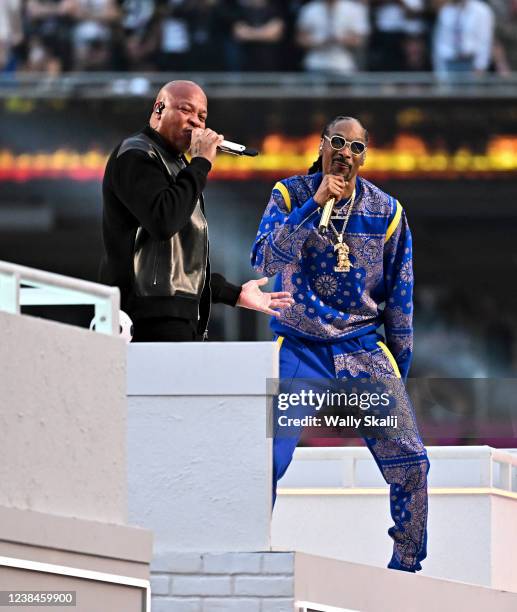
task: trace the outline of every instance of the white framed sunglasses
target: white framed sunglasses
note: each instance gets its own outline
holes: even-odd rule
[[[335,150],[340,150],[348,145],[352,154],[355,155],[360,155],[365,152],[367,147],[365,143],[356,140],[350,141],[346,140],[343,136],[337,135],[327,136],[329,135],[324,135],[324,138],[329,141],[331,148]]]

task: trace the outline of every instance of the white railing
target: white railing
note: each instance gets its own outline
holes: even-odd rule
[[[318,490],[337,493],[360,489],[362,493],[378,492],[380,486],[388,489],[373,463],[370,451],[365,447],[327,447],[311,448],[304,447],[296,449],[292,466],[285,478],[280,484],[279,494],[295,494],[309,488],[316,494]],[[432,446],[427,448],[431,466],[429,477],[432,489],[439,493],[463,488],[474,491],[497,490],[517,498],[517,451],[497,449],[486,446]],[[331,485],[327,478],[325,484],[317,485],[324,475],[330,473]]]
[[[79,305],[93,305],[95,310],[95,332],[114,335],[119,335],[119,314],[120,296],[118,288],[112,287],[10,263],[0,260],[0,310],[14,314],[20,314],[20,306]]]

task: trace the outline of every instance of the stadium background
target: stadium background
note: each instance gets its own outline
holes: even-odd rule
[[[370,145],[364,175],[400,200],[407,211],[414,237],[416,289],[415,296],[415,355],[411,375],[415,377],[474,378],[514,377],[517,366],[517,295],[513,286],[517,266],[515,196],[517,192],[517,149],[515,97],[489,89],[455,87],[444,90],[430,81],[416,88],[411,81],[394,89],[371,80],[362,88],[338,82],[330,89],[300,75],[286,87],[279,74],[265,86],[261,79],[224,84],[224,77],[187,75],[204,84],[209,97],[209,126],[225,134],[226,138],[259,148],[261,155],[254,160],[218,155],[206,192],[213,267],[237,283],[255,276],[249,265],[249,251],[273,184],[280,178],[304,172],[316,156],[320,130],[328,119],[338,114],[357,116],[370,131]],[[0,197],[0,259],[95,281],[101,254],[101,181],[107,154],[122,138],[143,126],[148,119],[154,94],[161,83],[177,75],[160,74],[112,80],[109,76],[79,79],[66,87],[66,78],[35,88],[33,81],[5,86],[1,92]],[[445,426],[428,441],[446,443],[490,443],[495,446],[516,446],[507,397],[500,410],[503,420],[494,425],[494,406],[478,408],[478,417],[471,416],[472,406],[459,408],[444,419]],[[209,332],[211,340],[266,340],[271,337],[267,318],[250,311],[215,306]],[[30,312],[84,325],[92,318],[88,309],[33,308]],[[472,417],[463,432],[454,427],[460,413],[460,420]],[[458,392],[453,388],[444,400],[448,411]]]

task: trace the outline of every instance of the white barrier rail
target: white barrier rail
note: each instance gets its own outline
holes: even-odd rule
[[[71,305],[91,305],[95,307],[96,332],[112,335],[119,335],[119,318],[120,296],[118,288],[73,278],[10,263],[0,260],[0,310],[13,314],[20,314],[20,306]]]
[[[476,489],[500,490],[517,496],[517,453],[513,450],[494,449],[488,446],[436,446],[428,447],[428,452],[433,461],[476,461],[478,478]],[[310,462],[327,461],[333,463],[333,472],[335,476],[339,475],[333,487],[308,485],[315,492],[324,488],[330,493],[333,488],[337,494],[339,489],[346,490],[360,488],[362,493],[378,492],[378,484],[366,484],[360,481],[365,477],[359,472],[358,467],[371,460],[371,454],[366,447],[340,447],[302,448],[295,450],[296,461]],[[438,471],[434,468],[430,474],[430,484],[438,493],[442,489],[451,489],[451,482],[441,482],[448,474],[446,469]],[[306,486],[290,483],[287,476],[285,485],[281,485],[279,494],[296,494],[298,489],[301,493]],[[379,485],[381,480],[379,475]]]

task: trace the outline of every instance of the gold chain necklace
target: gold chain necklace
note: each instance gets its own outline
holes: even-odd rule
[[[349,272],[351,267],[354,267],[349,258],[350,250],[349,246],[344,241],[344,234],[353,208],[355,201],[355,196],[356,192],[354,188],[353,193],[345,205],[349,203],[348,209],[344,218],[341,232],[337,231],[331,219],[329,220],[329,224],[335,235],[337,240],[334,244],[334,252],[336,253],[337,265],[333,267],[335,272]]]

